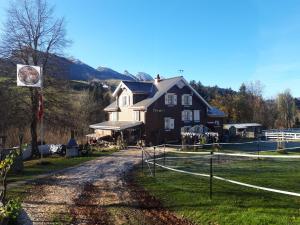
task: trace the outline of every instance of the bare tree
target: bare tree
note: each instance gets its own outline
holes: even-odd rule
[[[16,60],[25,64],[43,66],[43,75],[47,74],[47,65],[48,59],[51,53],[59,54],[70,42],[66,39],[66,35],[64,18],[54,18],[53,16],[54,8],[50,6],[46,0],[13,0],[7,10],[7,16],[2,33],[1,38],[0,52],[3,57]],[[38,154],[37,141],[37,122],[36,113],[38,109],[38,90],[35,88],[30,88],[31,112],[31,139],[32,149],[34,154]]]
[[[288,89],[281,93],[277,96],[277,101],[276,99],[279,116],[277,123],[279,127],[290,128],[294,125],[296,114],[296,110],[295,101],[292,95],[291,94],[289,89]]]

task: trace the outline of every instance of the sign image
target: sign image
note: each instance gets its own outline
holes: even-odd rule
[[[41,68],[37,66],[24,65],[18,64],[17,67],[17,86],[39,87],[41,87],[42,83],[42,79]]]

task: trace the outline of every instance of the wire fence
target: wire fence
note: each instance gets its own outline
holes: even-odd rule
[[[275,143],[270,141],[253,141],[255,142],[232,143],[225,143],[198,145],[163,145],[142,149],[142,164],[143,172],[146,168],[150,175],[155,177],[159,168],[177,173],[208,178],[209,188],[209,195],[212,199],[213,191],[213,180],[217,180],[248,188],[293,196],[300,197],[299,174],[300,176],[300,154],[296,154],[300,149],[300,143],[297,145],[293,144],[284,149],[292,154],[280,154],[272,153],[275,149]]]

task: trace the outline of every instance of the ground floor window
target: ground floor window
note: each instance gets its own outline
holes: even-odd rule
[[[171,117],[167,117],[164,119],[165,125],[165,130],[169,130],[174,129],[174,119],[170,118]]]

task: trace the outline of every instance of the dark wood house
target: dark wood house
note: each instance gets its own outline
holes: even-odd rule
[[[224,113],[208,104],[203,97],[196,92],[182,76],[166,79],[160,79],[159,75],[155,80],[150,82],[128,81],[121,81],[113,94],[115,101],[104,109],[109,115],[109,120],[98,124],[90,125],[97,132],[105,131],[114,136],[121,135],[129,142],[133,142],[139,139],[144,139],[147,144],[155,144],[175,142],[180,142],[182,132],[203,132],[204,127],[213,132],[217,132],[222,135],[223,120],[225,116]]]

